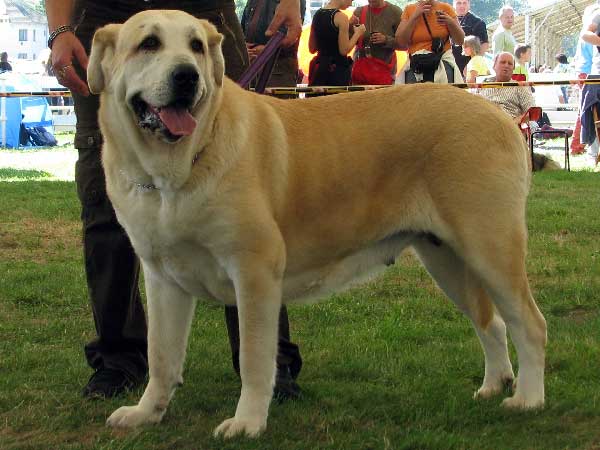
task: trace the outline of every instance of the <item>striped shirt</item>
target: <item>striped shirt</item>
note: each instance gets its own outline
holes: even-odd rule
[[[535,106],[535,102],[530,88],[523,86],[509,86],[511,87],[489,88],[480,89],[478,93],[492,102],[498,105],[507,113],[514,118],[522,116],[531,107]],[[494,77],[484,80],[487,81],[495,81]]]

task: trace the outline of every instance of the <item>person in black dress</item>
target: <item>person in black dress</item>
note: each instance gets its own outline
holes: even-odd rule
[[[347,56],[363,33],[367,30],[363,24],[353,26],[353,32],[350,38],[350,21],[342,11],[351,6],[351,0],[332,0],[316,12],[313,18],[309,41],[309,49],[311,53],[317,53],[310,63],[309,72],[309,86],[345,86],[350,84],[351,78],[352,59]]]

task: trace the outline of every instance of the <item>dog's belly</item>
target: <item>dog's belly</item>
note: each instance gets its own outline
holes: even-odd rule
[[[395,259],[418,235],[411,233],[399,233],[380,241],[375,242],[354,252],[339,260],[329,262],[319,267],[293,272],[287,271],[284,276],[282,302],[287,303],[299,303],[320,300],[333,293],[360,283],[379,274],[388,266],[393,263]],[[160,272],[187,292],[200,299],[216,301],[233,306],[236,302],[236,295],[233,283],[224,267],[204,247],[187,242],[169,247],[170,250],[158,255],[154,252],[154,258],[148,265],[151,269]]]
[[[384,271],[386,267],[394,263],[396,257],[401,253],[403,249],[410,245],[417,235],[412,233],[399,233],[381,241],[375,242],[354,252],[340,260],[331,262],[321,267],[296,273],[286,273],[283,288],[283,303],[289,303],[296,302],[300,303],[319,300],[331,294],[364,282]]]

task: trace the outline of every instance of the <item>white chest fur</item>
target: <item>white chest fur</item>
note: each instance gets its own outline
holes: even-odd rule
[[[206,230],[217,226],[203,210],[204,205],[198,204],[197,196],[168,195],[157,190],[142,190],[134,187],[127,195],[121,197],[122,201],[115,207],[119,220],[127,231],[136,252],[147,270],[152,270],[156,275],[166,278],[194,296],[230,304],[235,304],[235,293],[226,268],[206,239]]]

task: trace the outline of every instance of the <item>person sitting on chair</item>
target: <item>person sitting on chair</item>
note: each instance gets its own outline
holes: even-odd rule
[[[528,117],[530,108],[536,105],[530,88],[525,86],[507,86],[509,87],[491,88],[480,89],[479,94],[496,104],[503,110],[512,117],[515,123],[522,129],[522,124],[526,124],[525,128],[531,132],[539,129],[539,125]],[[493,68],[496,74],[495,76],[487,79],[485,81],[507,82],[511,81],[514,68],[514,59],[512,54],[508,52],[502,52],[495,55]],[[532,153],[531,160],[532,166],[532,170],[536,171],[543,170],[556,170],[560,168],[558,164],[550,158],[538,153]],[[553,130],[550,126],[542,129]]]
[[[499,106],[508,114],[512,117],[516,124],[519,124],[532,106],[536,105],[530,88],[523,86],[508,86],[510,87],[492,88],[483,88],[478,93]],[[493,69],[496,75],[485,80],[485,81],[510,82],[515,65],[513,55],[508,52],[501,52],[494,57]]]

